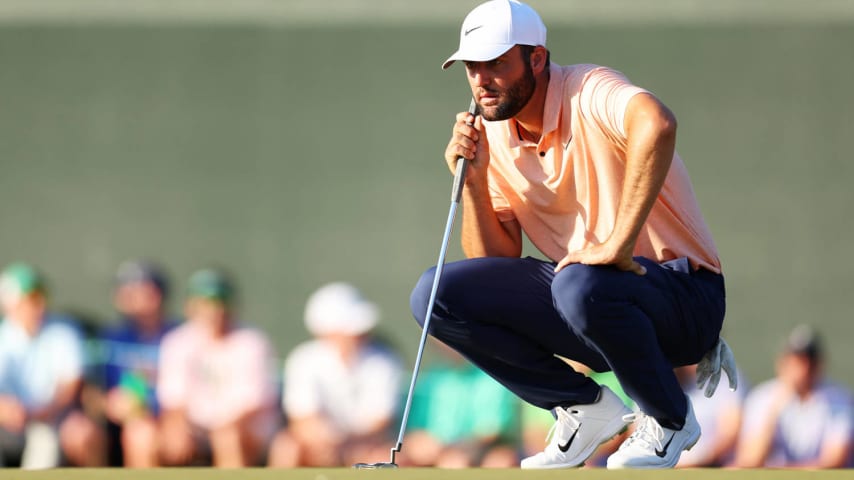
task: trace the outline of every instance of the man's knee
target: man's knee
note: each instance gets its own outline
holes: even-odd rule
[[[454,341],[458,342],[468,338],[470,334],[469,323],[472,319],[470,314],[474,308],[476,296],[465,288],[473,279],[470,264],[457,262],[445,265],[435,296],[430,323],[430,334],[443,341]],[[412,313],[419,326],[424,327],[436,270],[435,267],[428,270],[422,275],[411,294],[410,302]]]
[[[126,423],[122,429],[122,441],[123,445],[126,449],[146,451],[154,450],[157,441],[158,433],[156,421],[150,418],[139,418],[141,419],[132,420]]]
[[[421,276],[413,290],[410,297],[410,307],[413,315],[417,323],[423,327],[425,322],[426,312],[429,301],[434,276],[436,267],[432,267]]]
[[[79,411],[74,411],[66,417],[60,426],[59,433],[60,442],[63,451],[71,463],[75,465],[92,467],[102,465],[104,461],[104,433],[92,420]]]
[[[552,296],[555,307],[561,316],[574,331],[589,337],[595,337],[599,331],[607,327],[606,322],[598,314],[604,305],[613,300],[608,292],[614,289],[609,277],[613,271],[613,267],[607,266],[592,266],[581,264],[573,264],[566,267],[557,274],[552,283]]]

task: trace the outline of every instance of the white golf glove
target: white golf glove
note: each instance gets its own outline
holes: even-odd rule
[[[721,369],[727,374],[730,390],[734,392],[737,388],[737,371],[735,359],[732,351],[723,338],[719,338],[718,342],[704,356],[697,365],[697,387],[702,390],[706,383],[704,394],[708,399],[712,397],[717,387],[721,377]]]

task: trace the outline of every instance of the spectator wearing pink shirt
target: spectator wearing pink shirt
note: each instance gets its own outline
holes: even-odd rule
[[[189,284],[189,297],[186,303],[186,323],[169,333],[164,339],[161,349],[158,397],[162,410],[160,443],[162,461],[168,465],[204,464],[209,458],[216,467],[237,467],[259,464],[267,444],[277,427],[276,393],[272,381],[272,367],[273,350],[266,335],[258,330],[244,326],[237,321],[234,310],[234,289],[230,280],[221,272],[205,269],[192,274]]]

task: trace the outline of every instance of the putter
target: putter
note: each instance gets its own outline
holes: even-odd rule
[[[398,468],[396,461],[396,454],[401,452],[403,444],[403,439],[408,420],[415,386],[425,346],[440,278],[442,273],[447,249],[455,218],[457,208],[460,203],[467,165],[466,159],[460,156],[457,162],[451,198],[451,204],[437,263],[424,323],[408,392],[396,445],[390,449],[390,462],[366,463],[357,463],[352,467],[358,469],[393,469]],[[468,111],[473,116],[477,115],[477,104],[473,98]]]

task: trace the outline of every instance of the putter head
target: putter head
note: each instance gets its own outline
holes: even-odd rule
[[[380,462],[376,463],[357,463],[353,465],[353,469],[397,469],[398,467],[397,463],[385,462]]]

